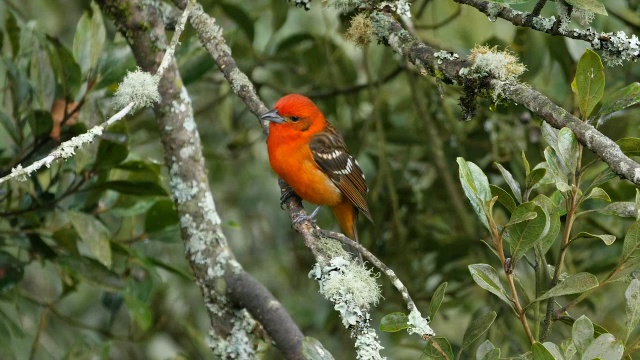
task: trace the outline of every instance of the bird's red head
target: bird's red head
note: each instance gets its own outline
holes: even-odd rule
[[[325,128],[325,120],[323,115],[314,103],[308,98],[302,95],[296,94],[289,94],[279,99],[275,104],[274,109],[261,116],[261,119],[270,121],[270,133],[277,132],[284,134],[291,133],[309,132],[309,136]]]

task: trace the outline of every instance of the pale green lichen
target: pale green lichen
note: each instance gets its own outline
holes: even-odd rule
[[[356,360],[382,360],[387,358],[382,356],[378,352],[384,348],[380,343],[376,332],[372,328],[368,327],[362,330],[356,337],[355,345],[356,349]]]
[[[222,359],[237,359],[241,360],[248,359],[253,359],[257,357],[253,342],[253,336],[250,335],[256,326],[256,322],[245,309],[234,312],[233,326],[228,336],[224,339],[211,331],[208,340],[208,345],[212,350],[215,358]]]
[[[351,23],[349,28],[345,34],[345,38],[358,46],[362,47],[368,44],[374,31],[372,23],[368,16],[362,13],[359,13],[351,19]]]
[[[114,96],[114,103],[117,108],[121,108],[133,102],[134,106],[133,111],[137,110],[141,108],[152,106],[154,104],[159,102],[161,98],[158,89],[159,78],[147,72],[143,72],[138,68],[132,72],[128,72],[124,79],[120,84]]]

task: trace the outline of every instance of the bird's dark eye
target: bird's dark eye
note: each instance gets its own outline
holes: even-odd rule
[[[292,122],[295,122],[299,121],[299,117],[297,116],[292,116],[291,119]]]

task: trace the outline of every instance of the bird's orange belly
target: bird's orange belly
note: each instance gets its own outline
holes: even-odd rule
[[[294,191],[303,199],[313,204],[322,205],[334,206],[338,204],[342,201],[342,193],[327,176],[312,162],[303,160],[299,162],[275,162],[278,164],[288,164],[295,165],[295,169],[285,169],[272,163],[272,166],[278,175],[289,184]]]

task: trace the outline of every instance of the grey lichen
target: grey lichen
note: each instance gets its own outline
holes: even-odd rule
[[[128,72],[124,79],[120,84],[114,96],[114,103],[117,108],[122,108],[132,102],[134,103],[133,111],[146,107],[152,106],[154,104],[160,102],[160,95],[158,89],[159,77],[153,75],[147,72],[142,71],[138,68],[132,72]]]
[[[494,101],[498,101],[509,88],[511,84],[517,83],[519,77],[527,68],[519,62],[517,57],[512,53],[508,51],[499,51],[496,47],[480,46],[476,46],[471,52],[468,59],[473,65],[467,70],[461,69],[459,74],[470,79],[488,76],[492,76],[493,94]]]
[[[356,349],[356,360],[382,360],[387,358],[382,356],[378,352],[384,348],[380,343],[376,332],[371,328],[367,328],[362,331],[356,337],[355,345]]]
[[[250,335],[256,326],[256,322],[245,309],[234,312],[233,326],[229,336],[225,338],[218,336],[211,330],[208,345],[212,350],[215,358],[222,359],[237,359],[241,360],[258,358]]]
[[[351,23],[349,28],[345,34],[345,38],[358,46],[363,47],[369,43],[374,30],[373,29],[373,25],[371,21],[368,16],[360,12],[351,19]]]

